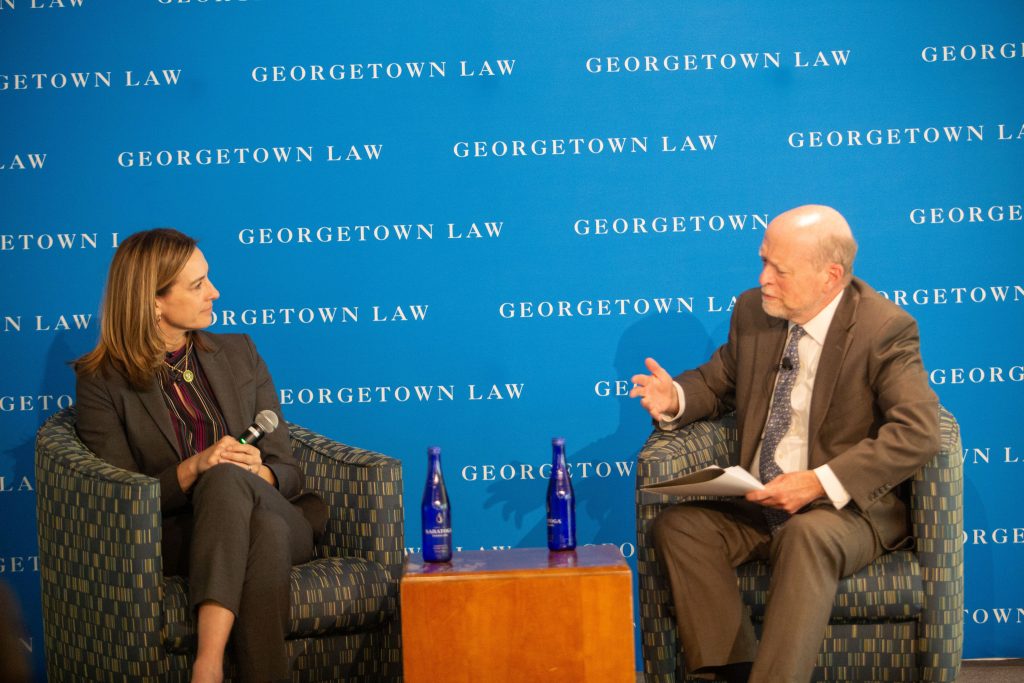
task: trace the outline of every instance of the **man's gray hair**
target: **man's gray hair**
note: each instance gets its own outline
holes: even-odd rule
[[[858,246],[851,233],[847,231],[824,231],[819,239],[818,252],[819,266],[823,267],[830,263],[840,264],[844,271],[844,282],[848,283],[851,279],[853,274],[853,266]]]

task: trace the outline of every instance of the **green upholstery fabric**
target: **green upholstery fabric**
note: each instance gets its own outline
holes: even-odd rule
[[[74,432],[74,407],[55,414],[40,428],[36,443],[37,506],[44,629],[48,679],[53,683],[64,681],[188,681],[195,644],[195,626],[187,604],[187,583],[183,578],[161,576],[159,484],[155,479],[114,468],[84,448]],[[294,661],[292,681],[401,681],[401,662],[398,584],[402,569],[404,530],[401,463],[395,459],[338,443],[294,425],[289,425],[293,451],[305,471],[307,489],[318,491],[330,507],[330,520],[317,548],[317,559],[291,570],[292,631],[287,647]]]
[[[940,407],[941,451],[910,482],[914,550],[889,553],[840,583],[813,680],[833,681],[955,681],[960,666],[963,634],[962,461],[959,428],[951,413]],[[637,543],[641,633],[646,683],[666,683],[694,679],[687,676],[677,636],[669,585],[657,560],[650,527],[662,508],[677,501],[671,497],[643,492],[640,488],[713,465],[732,465],[738,437],[732,416],[716,421],[702,421],[675,432],[654,431],[639,454],[637,470]],[[738,568],[738,582],[757,628],[762,617],[771,568],[764,562],[751,562]]]

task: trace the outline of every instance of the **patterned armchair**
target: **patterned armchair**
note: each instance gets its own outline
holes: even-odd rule
[[[813,680],[870,681],[955,681],[961,662],[963,622],[962,465],[959,428],[951,413],[940,407],[941,452],[911,480],[911,512],[916,548],[888,553],[840,583]],[[642,492],[640,488],[715,464],[726,466],[735,452],[738,436],[732,416],[720,420],[695,423],[677,432],[653,432],[640,453],[637,470],[637,521],[641,632],[646,683],[664,683],[692,679],[686,676],[681,648],[677,638],[670,588],[655,555],[650,525],[661,509],[675,501],[667,496]],[[739,586],[757,629],[763,616],[771,570],[765,562],[750,562],[737,569]]]
[[[44,631],[48,679],[53,683],[77,681],[189,681],[197,631],[188,606],[186,580],[162,575],[159,487],[158,480],[112,467],[85,448],[74,432],[75,411],[72,407],[55,414],[40,428],[36,443],[37,508]],[[291,635],[288,641],[295,681],[398,681],[402,680],[398,594],[404,542],[401,463],[386,456],[337,443],[294,425],[289,425],[294,453],[305,471],[307,488],[320,492],[330,507],[330,519],[314,560],[291,570]]]

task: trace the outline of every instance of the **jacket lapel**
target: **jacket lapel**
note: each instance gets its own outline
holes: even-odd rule
[[[230,434],[239,434],[245,427],[253,416],[243,416],[241,410],[241,403],[238,395],[235,381],[223,349],[213,336],[198,331],[197,335],[202,335],[202,340],[208,351],[196,348],[196,352],[204,372],[219,406]]]
[[[168,407],[163,395],[158,378],[154,378],[150,384],[149,388],[143,391],[139,390],[135,391],[141,403],[165,438],[177,460],[179,446],[171,422]]]
[[[856,288],[851,284],[846,289],[827,332],[818,365],[811,400],[808,433],[809,467],[815,466],[813,448],[819,430],[829,408],[845,356],[850,346],[860,295]]]

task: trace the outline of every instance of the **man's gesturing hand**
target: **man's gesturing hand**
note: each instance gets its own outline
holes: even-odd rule
[[[661,420],[665,417],[673,417],[679,410],[679,400],[672,377],[652,358],[647,358],[644,363],[651,375],[638,374],[633,376],[631,380],[634,386],[629,394],[631,398],[641,397],[641,404],[651,415],[656,420]]]

